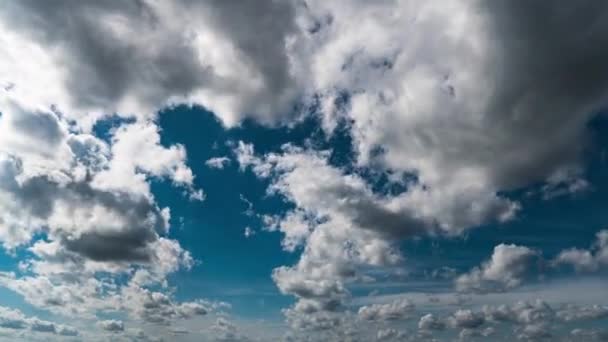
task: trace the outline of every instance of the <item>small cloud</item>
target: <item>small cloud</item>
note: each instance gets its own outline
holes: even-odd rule
[[[253,209],[253,203],[246,198],[243,194],[239,194],[239,199],[247,205],[247,209],[244,211],[243,212],[245,215],[251,217],[255,215],[255,213]]]
[[[456,278],[455,283],[459,292],[475,292],[479,293],[500,292],[515,288],[521,285],[523,281],[532,275],[537,270],[538,266],[541,261],[541,257],[539,252],[524,246],[500,244],[495,247],[491,258],[480,266],[472,269],[471,271]]]
[[[230,164],[231,160],[227,157],[213,157],[215,158],[211,158],[206,161],[205,160],[205,165],[210,168],[215,169],[222,169],[226,166]]]
[[[257,233],[252,229],[249,227],[245,227],[244,234],[245,237],[247,238],[251,237]]]
[[[125,328],[124,329],[124,324],[122,321],[118,320],[106,320],[98,322],[98,326],[102,329],[111,332],[115,333],[119,332],[123,332]]]
[[[199,201],[201,202],[205,200],[206,196],[203,190],[199,189],[197,190],[193,190],[189,192],[188,197],[190,201]]]

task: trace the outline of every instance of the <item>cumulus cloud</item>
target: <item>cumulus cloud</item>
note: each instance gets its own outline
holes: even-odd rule
[[[217,169],[222,169],[229,164],[230,164],[230,159],[227,157],[213,157],[215,158],[211,158],[206,161],[205,160],[205,165],[210,168]]]
[[[523,246],[500,244],[495,247],[491,259],[482,264],[480,267],[475,267],[471,271],[456,278],[455,283],[458,291],[467,292],[483,292],[505,291],[519,286],[524,280],[529,278],[537,272],[541,260],[539,252]]]
[[[112,131],[109,141],[102,140],[75,127],[60,113],[52,109],[39,109],[11,100],[3,100],[0,119],[0,141],[0,241],[10,253],[19,248],[27,248],[28,256],[20,262],[22,273],[0,273],[0,285],[21,295],[32,305],[68,316],[93,317],[98,311],[114,311],[118,308],[134,315],[141,310],[134,306],[142,302],[131,301],[132,307],[121,304],[132,288],[145,292],[147,286],[167,286],[166,277],[181,268],[188,269],[194,265],[194,259],[176,241],[168,238],[170,214],[169,208],[159,208],[150,190],[149,182],[152,178],[169,180],[187,193],[197,193],[192,172],[186,164],[186,152],[182,145],[161,146],[158,126],[154,122],[126,123]],[[51,329],[69,334],[70,330],[41,323],[36,325],[38,330]],[[164,318],[168,323],[179,317],[191,315],[172,314]],[[127,284],[115,282],[119,277],[127,280]]]
[[[348,109],[339,111],[332,105],[325,106],[324,119],[342,115],[353,120],[352,131],[361,163],[374,159],[376,147],[381,147],[380,161],[394,169],[408,171],[415,170],[421,181],[433,191],[439,191],[448,196],[465,188],[485,194],[547,180],[564,170],[575,170],[584,142],[585,124],[605,100],[606,81],[593,76],[605,69],[602,50],[595,48],[608,38],[599,25],[606,10],[604,6],[586,2],[567,8],[556,7],[552,4],[536,5],[521,1],[505,4],[490,5],[477,2],[404,2],[360,5],[346,0],[329,4],[314,1],[309,5],[312,18],[332,17],[331,22],[321,28],[318,34],[311,35],[311,48],[319,47],[311,56],[314,81],[318,88],[326,90],[327,103],[346,90],[351,96]],[[541,137],[536,131],[548,122],[555,125],[551,135]],[[536,19],[539,12],[551,19],[551,25],[539,27]],[[582,73],[572,71],[571,65],[586,65]],[[573,26],[594,34],[581,36],[578,30],[567,30]],[[581,92],[571,93],[571,84],[579,84]],[[555,50],[571,52],[555,57]],[[483,201],[473,201],[477,205],[483,206]],[[555,121],[556,117],[569,119]]]
[[[129,312],[132,318],[145,321],[149,323],[167,325],[171,324],[177,320],[190,319],[194,317],[207,315],[209,313],[218,309],[227,307],[226,303],[218,302],[212,302],[201,300],[186,302],[178,302],[169,294],[140,287],[141,286],[132,285],[122,289],[121,295],[122,305],[125,311]]]
[[[523,325],[541,325],[543,326],[551,322],[555,317],[555,310],[547,303],[541,300],[537,300],[532,302],[526,301],[520,301],[514,304],[510,305],[503,304],[498,306],[484,306],[483,310],[486,320],[494,322],[508,322]]]
[[[121,332],[123,332],[125,328],[124,329],[124,325],[123,321],[117,320],[103,320],[105,321],[101,321],[98,323],[99,327],[106,331],[114,333]]]
[[[238,328],[235,324],[223,317],[219,317],[215,322],[210,328],[213,334],[213,340],[216,341],[228,342],[251,341],[248,337],[240,333]]]
[[[394,265],[402,261],[402,255],[394,248],[397,241],[419,235],[455,235],[490,218],[476,210],[459,212],[460,218],[445,217],[446,221],[441,220],[441,213],[456,208],[446,208],[441,205],[425,207],[426,193],[422,188],[395,195],[377,194],[363,177],[328,164],[328,151],[311,151],[288,145],[284,146],[282,153],[271,153],[261,157],[256,155],[252,145],[239,142],[235,149],[237,160],[242,168],[250,168],[259,177],[272,179],[268,193],[281,195],[295,205],[295,209],[283,216],[270,221],[272,230],[278,230],[284,233],[283,247],[291,251],[303,244],[304,249],[297,266],[276,268],[272,275],[281,291],[305,300],[307,309],[313,308],[313,300],[318,309],[336,309],[347,294],[345,283],[356,279],[358,265],[383,266]],[[510,211],[510,204],[504,209]]]
[[[553,336],[551,332],[550,333],[550,329],[547,325],[539,324],[531,324],[521,327],[515,328],[516,335],[519,340],[530,341],[550,340]]]
[[[608,306],[604,305],[599,305],[596,304],[589,306],[567,305],[556,312],[556,317],[561,320],[568,322],[595,320],[606,318],[608,317]]]
[[[478,2],[385,2],[377,3],[309,1],[297,20],[309,28],[299,50],[310,66],[305,78],[316,92],[320,117],[325,131],[331,133],[340,122],[346,122],[355,153],[353,166],[392,171],[399,175],[413,175],[415,179],[402,195],[388,196],[375,194],[362,178],[326,162],[322,152],[298,151],[288,147],[281,153],[256,157],[252,145],[240,144],[237,149],[237,160],[260,176],[274,179],[269,191],[281,194],[297,207],[286,216],[290,222],[274,226],[285,233],[284,245],[291,249],[304,245],[301,260],[292,267],[279,269],[274,277],[280,289],[290,293],[283,284],[295,281],[343,284],[355,278],[357,265],[383,265],[399,262],[398,254],[392,253],[392,244],[404,238],[427,233],[458,235],[470,228],[493,221],[500,222],[514,218],[521,205],[502,196],[503,192],[537,184],[577,191],[578,187],[569,184],[583,184],[581,154],[586,146],[587,123],[605,103],[607,82],[596,75],[605,71],[604,50],[595,48],[608,39],[600,23],[607,12],[604,6],[587,2],[566,8],[518,1],[507,4],[486,4]],[[459,290],[480,292],[503,291],[519,286],[535,269],[538,253],[525,247],[501,245],[489,262],[458,278]],[[332,300],[343,300],[343,290],[328,293]],[[541,15],[549,19],[551,25],[539,26],[537,18]],[[573,66],[583,66],[581,72],[574,72]]]
[[[474,312],[468,309],[462,309],[455,312],[448,320],[450,325],[457,328],[474,329],[479,327],[485,323],[485,318],[483,314]]]
[[[444,330],[446,327],[446,323],[441,319],[432,314],[427,314],[423,316],[419,319],[418,325],[418,329],[421,330],[429,331],[434,330]]]
[[[608,230],[601,230],[596,235],[596,240],[589,249],[585,249],[573,248],[561,251],[553,260],[552,263],[557,266],[562,265],[569,265],[579,272],[591,272],[596,271],[608,265]]]
[[[66,336],[76,336],[80,333],[73,327],[39,319],[36,317],[28,317],[18,310],[0,306],[0,328],[15,330],[28,330],[39,333]]]
[[[409,299],[401,299],[387,304],[375,304],[360,307],[358,311],[358,317],[361,319],[371,321],[387,321],[407,318],[411,315],[415,308],[415,306]]]
[[[376,340],[379,341],[386,341],[402,339],[406,336],[407,336],[405,332],[390,328],[386,328],[388,329],[379,329],[376,335]]]
[[[200,3],[181,1],[168,4],[149,2],[102,4],[92,1],[80,2],[76,5],[63,1],[47,4],[31,1],[3,5],[0,12],[3,47],[2,54],[7,62],[0,72],[2,81],[11,83],[16,95],[47,106],[53,104],[74,116],[91,118],[89,122],[104,114],[118,113],[150,118],[161,107],[175,103],[194,103],[210,108],[229,125],[234,125],[248,112],[264,122],[276,122],[276,115],[286,112],[298,92],[297,80],[292,76],[289,49],[291,39],[298,31],[294,21],[293,3],[269,0],[252,5],[219,1]],[[31,59],[21,57],[32,53]],[[261,15],[269,20],[257,20]]]

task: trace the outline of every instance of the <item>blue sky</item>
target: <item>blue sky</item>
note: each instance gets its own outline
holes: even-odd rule
[[[0,341],[602,341],[608,339],[608,210],[608,120],[607,5],[588,0],[568,6],[557,2],[401,1],[362,2],[355,0],[159,2],[126,0],[115,2],[24,1],[0,3]]]

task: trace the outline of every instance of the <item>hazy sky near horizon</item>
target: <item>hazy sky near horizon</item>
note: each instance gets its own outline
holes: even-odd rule
[[[23,0],[0,3],[0,341],[546,341],[608,341],[608,117],[608,3],[586,0],[570,3],[554,1],[405,0],[115,1]]]

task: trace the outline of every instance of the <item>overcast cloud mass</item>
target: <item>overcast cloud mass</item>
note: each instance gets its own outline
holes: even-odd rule
[[[127,0],[113,1],[24,0],[0,2],[0,341],[608,341],[608,178],[608,117],[608,3],[600,1],[472,0],[263,0],[255,1]]]

